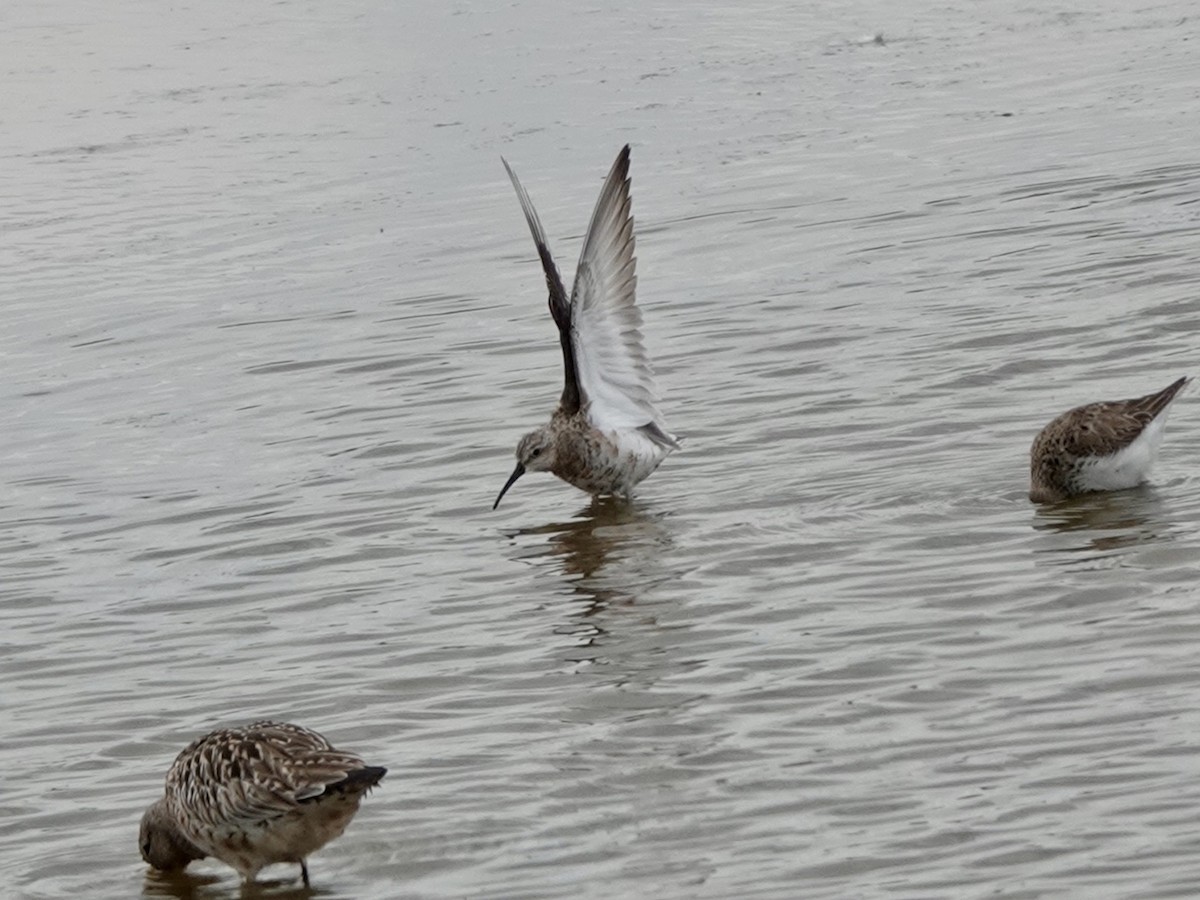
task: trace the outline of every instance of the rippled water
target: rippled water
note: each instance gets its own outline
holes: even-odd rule
[[[135,849],[136,822],[178,749],[212,726],[270,715],[302,722],[391,769],[345,837],[309,861],[319,895],[331,898],[1194,896],[1200,876],[1198,520],[1200,408],[1192,395],[1177,404],[1153,486],[1043,510],[1026,502],[1027,444],[1048,418],[1077,403],[1143,394],[1200,369],[1200,164],[1196,159],[1195,22],[1189,4],[1062,3],[1003,12],[974,5],[625,4],[574,10],[567,4],[105,4],[15,4],[0,12],[1,365],[0,614],[3,618],[0,860],[7,889],[22,897],[239,896],[233,872],[207,862],[178,884],[148,874]],[[568,273],[603,173],[622,143],[632,141],[642,304],[669,425],[687,440],[628,506],[592,501],[553,479],[526,477],[492,513],[518,435],[547,417],[559,392],[558,352],[534,253],[498,156],[521,172]]]

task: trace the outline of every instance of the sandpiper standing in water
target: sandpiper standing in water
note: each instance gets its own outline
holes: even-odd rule
[[[652,369],[641,340],[642,319],[635,302],[636,277],[629,173],[630,147],[623,147],[603,185],[585,237],[570,299],[551,255],[546,235],[530,199],[511,167],[504,161],[538,250],[549,292],[549,309],[558,328],[566,378],[559,404],[549,423],[523,436],[516,449],[517,465],[495,501],[494,510],[513,483],[527,471],[548,471],[589,494],[630,496],[634,486],[651,474],[668,454],[679,447],[657,408]]]
[[[193,860],[212,856],[238,870],[246,881],[253,881],[261,868],[274,863],[299,863],[305,887],[310,883],[305,857],[341,834],[357,812],[362,797],[383,778],[386,768],[366,765],[357,754],[335,749],[322,735],[296,725],[261,720],[247,726],[214,731],[194,741],[180,753],[166,775],[165,796],[147,808],[141,823],[139,844],[143,860],[161,871],[180,871]]]
[[[1146,477],[1155,459],[1163,437],[1169,406],[1190,379],[1182,377],[1161,391],[1134,399],[1092,403],[1072,409],[1053,420],[1038,434],[1031,447],[1031,475],[1030,500],[1036,503],[1054,502],[1081,493],[1124,489],[1140,484]]]

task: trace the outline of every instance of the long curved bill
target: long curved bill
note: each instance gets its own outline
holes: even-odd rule
[[[497,508],[502,498],[512,485],[524,474],[526,470],[522,463],[518,463],[500,492],[493,506],[493,511]]]

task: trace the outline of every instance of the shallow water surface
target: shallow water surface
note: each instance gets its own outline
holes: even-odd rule
[[[731,898],[1193,896],[1200,878],[1198,601],[1200,400],[1179,400],[1152,485],[1039,510],[1026,501],[1028,442],[1048,419],[1079,402],[1141,395],[1200,369],[1200,165],[1195,161],[1195,25],[1188,5],[1081,4],[1003,11],[929,4],[629,4],[577,10],[558,4],[210,4],[165,8],[77,1],[9,8],[0,40],[6,86],[0,142],[0,285],[6,326],[0,339],[0,613],[3,617],[0,866],[15,897],[238,897],[233,871],[207,861],[179,881],[148,874],[136,853],[136,824],[178,749],[211,727],[270,715],[304,723],[391,770],[344,837],[309,860],[317,895],[330,898]],[[568,279],[600,181],[623,142],[632,142],[641,306],[669,425],[686,440],[629,504],[591,500],[549,477],[526,476],[492,512],[518,436],[547,418],[560,390],[559,355],[538,265],[499,155],[522,175]],[[282,867],[267,894],[300,897]]]

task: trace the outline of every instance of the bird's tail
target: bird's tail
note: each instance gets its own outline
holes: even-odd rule
[[[364,794],[379,783],[387,772],[386,767],[370,766],[365,766],[350,772],[341,780],[326,786],[324,795],[337,794],[351,794],[355,795]]]

